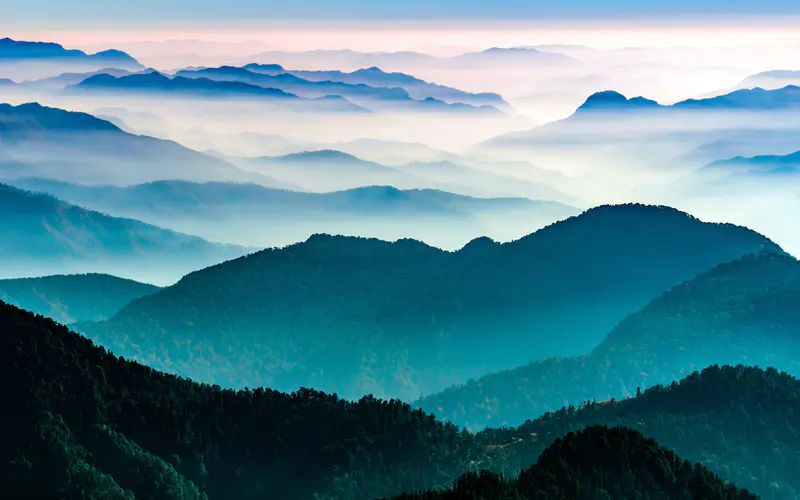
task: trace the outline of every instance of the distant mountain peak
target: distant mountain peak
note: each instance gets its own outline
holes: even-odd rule
[[[141,68],[141,64],[132,57],[124,52],[112,49],[99,52],[95,54],[88,54],[84,51],[73,49],[65,49],[61,44],[50,42],[43,42],[19,41],[6,37],[0,40],[0,58],[23,60],[34,59],[38,60],[57,59],[65,59],[71,61],[83,61],[90,62],[100,60],[113,60],[130,68]]]
[[[324,150],[308,151],[304,151],[282,156],[277,158],[284,160],[295,160],[299,161],[314,160],[339,161],[363,161],[358,158],[350,154],[341,151],[329,149],[322,149]]]
[[[577,111],[593,111],[598,110],[607,111],[626,110],[632,108],[658,108],[663,107],[655,101],[641,97],[628,98],[619,92],[612,90],[604,90],[606,91],[597,92],[588,97],[584,103],[579,107]]]

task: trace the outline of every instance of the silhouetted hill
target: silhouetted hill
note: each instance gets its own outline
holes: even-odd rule
[[[374,87],[398,87],[404,89],[413,99],[420,100],[431,97],[450,103],[460,102],[477,106],[487,105],[502,108],[509,106],[500,95],[492,93],[470,93],[455,88],[439,85],[425,81],[404,73],[396,72],[386,72],[374,66],[357,70],[352,72],[332,71],[313,71],[287,70],[277,65],[249,64],[243,67],[251,71],[270,75],[289,74],[311,81],[322,82],[329,81],[345,83],[353,85],[368,85]]]
[[[488,455],[486,464],[476,465],[501,464],[509,471],[515,471],[533,464],[551,444],[568,433],[596,425],[629,427],[673,450],[684,459],[703,464],[723,479],[761,495],[764,499],[787,500],[800,498],[800,465],[796,415],[800,408],[800,381],[771,367],[765,370],[752,367],[713,366],[665,386],[660,385],[642,392],[639,396],[624,400],[590,401],[578,406],[563,408],[515,428],[488,429],[477,435],[477,440],[485,444]]]
[[[420,406],[442,418],[475,428],[487,425],[514,425],[565,405],[594,399],[598,401],[634,395],[638,387],[644,388],[660,383],[669,383],[707,365],[742,363],[774,367],[796,373],[799,367],[800,327],[800,263],[789,255],[766,254],[748,256],[734,262],[722,264],[668,291],[637,312],[622,320],[588,356],[546,359],[512,370],[485,376],[421,400]]]
[[[754,500],[760,498],[721,479],[699,464],[693,464],[682,459],[672,451],[659,445],[655,440],[646,438],[636,430],[620,427],[593,426],[576,433],[570,433],[552,443],[541,455],[535,465],[509,482],[488,471],[467,474],[458,479],[451,491],[401,495],[398,499],[441,500],[469,500],[477,498],[484,500],[519,498],[534,500],[566,499],[585,500],[624,499],[669,499],[680,500],[688,498]]]
[[[41,106],[37,102],[15,106],[0,103],[0,179],[12,179],[26,177],[40,177],[72,182],[124,184],[160,180],[166,178],[202,181],[216,180],[247,181],[270,185],[273,180],[251,172],[245,172],[223,161],[186,148],[174,142],[126,133],[111,123],[88,114]]]
[[[130,219],[116,218],[68,204],[50,196],[28,192],[0,183],[0,209],[4,215],[0,223],[0,252],[3,256],[3,277],[21,277],[45,274],[119,270],[121,275],[156,276],[165,272],[175,279],[186,272],[242,255],[247,248],[213,244],[200,238],[171,231]]]
[[[763,236],[738,226],[704,223],[684,213],[665,207],[628,205],[598,207],[510,243],[478,247],[485,251],[445,252],[408,239],[390,243],[384,241],[319,235],[282,249],[271,249],[191,274],[173,287],[135,302],[105,323],[80,327],[93,338],[114,351],[162,369],[233,387],[267,384],[282,390],[307,385],[353,397],[368,392],[413,398],[484,373],[520,365],[542,357],[587,352],[599,342],[612,326],[666,289],[722,262],[760,251],[780,252],[779,248]],[[179,347],[189,340],[194,347],[190,356]]]
[[[74,61],[83,63],[87,62],[96,63],[111,63],[115,68],[128,69],[143,69],[142,65],[131,56],[121,51],[115,50],[108,50],[92,54],[88,54],[82,51],[73,49],[66,49],[57,43],[17,41],[6,37],[0,40],[0,63],[12,61],[16,62],[30,60],[42,61],[43,60]]]
[[[0,280],[0,299],[7,303],[53,319],[64,324],[80,321],[98,321],[110,317],[132,300],[158,291],[159,287],[109,275],[99,274],[82,274],[80,275],[57,275],[38,278],[25,278]]]
[[[241,98],[261,100],[289,106],[306,106],[307,110],[326,111],[353,112],[361,113],[370,111],[339,96],[326,95],[311,99],[303,98],[276,88],[267,88],[238,81],[219,81],[206,78],[187,78],[183,76],[168,77],[158,72],[151,72],[119,77],[103,74],[94,75],[78,84],[66,88],[71,93],[113,92],[120,93],[142,93],[156,97],[168,98],[177,96],[211,98]]]

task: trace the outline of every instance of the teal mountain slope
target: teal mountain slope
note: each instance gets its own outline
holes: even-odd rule
[[[0,222],[0,252],[3,256],[2,271],[3,277],[23,277],[47,274],[95,271],[111,271],[145,277],[163,274],[173,280],[192,270],[243,255],[248,250],[242,247],[214,244],[200,238],[171,231],[130,219],[117,218],[71,205],[48,195],[37,194],[0,184],[0,208],[5,215]]]
[[[37,278],[25,278],[0,280],[0,299],[7,303],[53,319],[60,323],[67,324],[79,321],[98,321],[110,317],[132,300],[154,293],[160,289],[156,286],[102,274],[85,274],[81,275],[56,275]]]
[[[232,387],[268,385],[285,391],[306,385],[352,397],[370,393],[414,399],[484,373],[510,368],[547,356],[579,354],[591,350],[615,324],[671,287],[717,265],[751,253],[782,251],[768,239],[743,227],[705,223],[671,208],[630,205],[598,207],[513,242],[502,244],[479,238],[457,252],[445,252],[413,240],[386,241],[321,235],[281,249],[271,249],[190,274],[174,286],[134,302],[104,323],[80,325],[80,330],[113,351],[170,372]]]
[[[591,353],[585,356],[545,359],[511,370],[485,376],[421,400],[418,404],[440,417],[474,428],[485,426],[514,425],[566,404],[578,404],[587,400],[605,400],[633,395],[638,389],[660,383],[669,383],[707,365],[742,363],[775,367],[796,374],[800,368],[800,356],[796,355],[800,342],[800,263],[788,255],[773,254],[747,257],[715,268],[666,292],[642,309],[621,321]]]

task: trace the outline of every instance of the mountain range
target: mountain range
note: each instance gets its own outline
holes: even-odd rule
[[[462,90],[425,81],[408,74],[399,72],[386,72],[375,66],[356,70],[351,72],[337,71],[287,70],[280,65],[272,64],[253,64],[244,65],[243,68],[253,72],[271,76],[284,75],[291,75],[311,82],[338,82],[351,85],[365,85],[382,88],[402,88],[412,99],[421,100],[430,97],[450,103],[459,102],[476,106],[492,106],[501,109],[507,108],[508,104],[499,94],[491,93],[470,93]]]
[[[741,227],[705,223],[670,208],[631,205],[600,207],[552,225],[519,240],[501,245],[486,238],[474,240],[457,252],[446,252],[413,240],[385,241],[320,235],[281,249],[270,249],[193,273],[166,290],[136,301],[105,322],[79,325],[75,327],[114,352],[170,372],[231,387],[263,385],[288,391],[307,385],[349,396],[371,393],[412,399],[484,373],[514,367],[546,356],[580,354],[597,345],[612,326],[662,291],[720,263],[760,251],[780,252],[780,248],[762,236]],[[491,345],[484,341],[487,330],[493,332]],[[187,353],[181,346],[188,344],[194,347]]]
[[[239,169],[226,162],[186,148],[174,142],[126,133],[113,124],[88,114],[41,106],[37,102],[15,106],[0,103],[0,179],[6,180],[24,177],[41,177],[69,182],[127,184],[166,179],[183,179],[201,181],[234,181],[251,182],[278,187],[286,186],[279,181]]]
[[[97,186],[77,185],[42,179],[16,179],[11,184],[24,189],[48,193],[70,203],[117,216],[135,219],[216,241],[253,246],[282,246],[304,240],[308,234],[322,233],[380,237],[391,240],[412,237],[443,248],[458,247],[479,236],[502,238],[512,235],[523,235],[561,219],[578,214],[581,210],[561,203],[537,201],[521,198],[472,198],[434,190],[401,190],[388,186],[373,186],[328,193],[310,193],[266,188],[255,184],[201,183],[182,181],[161,181],[131,186]]]
[[[116,218],[69,204],[47,195],[31,193],[8,185],[0,184],[0,206],[4,215],[0,225],[0,250],[3,260],[0,276],[5,278],[26,277],[56,273],[98,271],[145,277],[161,282],[173,280],[190,271],[246,254],[247,248],[214,244],[200,238],[171,231],[130,219]]]
[[[249,65],[252,69],[227,66],[194,70],[182,70],[177,72],[174,78],[206,79],[222,82],[238,82],[265,88],[279,89],[306,98],[318,98],[330,95],[340,95],[370,109],[379,110],[435,111],[446,112],[500,113],[497,108],[483,104],[477,106],[460,102],[449,102],[429,96],[414,100],[403,87],[375,87],[362,83],[355,84],[325,80],[310,80],[302,78],[293,73],[282,72],[278,73],[259,71],[259,65]]]
[[[564,409],[518,428],[490,429],[475,436],[400,403],[366,397],[354,404],[310,389],[288,394],[265,389],[230,391],[167,375],[109,353],[50,320],[0,302],[0,368],[9,396],[19,403],[8,410],[0,447],[0,469],[6,493],[44,498],[84,495],[107,498],[139,497],[177,499],[262,498],[266,493],[290,500],[309,498],[349,499],[389,498],[408,492],[403,498],[514,498],[514,492],[529,498],[628,498],[635,489],[641,498],[759,498],[728,483],[733,480],[777,500],[796,500],[796,440],[791,440],[800,382],[773,369],[712,367],[667,387],[657,387],[629,400]],[[454,481],[455,492],[433,491]],[[770,448],[769,468],[761,468]],[[420,496],[411,496],[414,490],[429,490]],[[507,471],[510,482],[496,475]]]
[[[238,81],[219,81],[206,78],[188,78],[181,76],[169,77],[155,71],[119,77],[106,74],[97,74],[66,88],[65,92],[74,94],[99,93],[126,93],[147,95],[153,97],[175,97],[213,99],[249,99],[312,111],[366,113],[371,111],[351,102],[339,95],[326,95],[314,98],[303,98],[276,88],[267,88]]]
[[[420,406],[442,418],[473,428],[480,428],[486,425],[515,425],[567,404],[579,404],[588,400],[602,401],[631,396],[640,388],[669,383],[711,364],[745,364],[775,367],[795,374],[800,366],[800,357],[796,356],[800,323],[796,306],[800,291],[800,264],[792,256],[770,253],[747,256],[734,262],[722,264],[664,293],[639,311],[620,321],[590,354],[582,356],[545,359],[511,370],[482,377],[419,401]]]

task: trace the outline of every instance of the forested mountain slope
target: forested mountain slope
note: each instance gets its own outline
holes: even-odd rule
[[[573,499],[578,500],[608,500],[647,499],[676,500],[689,498],[742,500],[759,498],[753,494],[721,479],[699,464],[691,464],[657,443],[628,428],[594,426],[558,439],[543,452],[536,464],[509,482],[488,471],[466,474],[457,481],[452,490],[400,496],[402,500],[471,500],[477,498],[484,500],[519,498],[529,500]]]
[[[115,352],[167,371],[226,386],[238,387],[268,385],[284,391],[308,386],[357,398],[366,393],[412,399],[489,371],[507,369],[541,357],[589,352],[619,320],[640,308],[664,290],[724,262],[755,252],[782,252],[767,238],[741,227],[705,223],[671,208],[628,205],[598,207],[505,245],[479,238],[453,254],[408,239],[392,243],[375,240],[314,235],[308,241],[280,249],[271,249],[193,273],[169,289],[133,302],[105,323],[79,325],[79,330]]]
[[[751,368],[714,367],[670,387],[651,389],[638,398],[622,402],[561,411],[516,429],[497,429],[473,435],[399,402],[364,398],[355,404],[307,388],[291,395],[266,389],[230,391],[172,376],[119,358],[48,319],[0,302],[0,375],[6,383],[6,396],[17,403],[4,410],[0,454],[0,479],[8,496],[40,498],[84,497],[105,498],[218,499],[280,498],[285,500],[336,499],[372,499],[445,486],[465,472],[487,469],[512,476],[538,462],[537,469],[559,475],[556,484],[530,471],[517,483],[524,488],[561,487],[567,495],[575,479],[598,469],[611,478],[628,466],[650,491],[665,486],[639,475],[657,465],[651,460],[660,456],[677,473],[689,472],[670,454],[632,432],[595,429],[550,445],[560,436],[598,421],[629,426],[674,448],[686,459],[698,454],[725,479],[754,477],[748,484],[774,495],[765,498],[795,499],[797,445],[792,415],[800,409],[800,385],[793,377]],[[699,483],[718,488],[721,483],[698,467],[695,473]],[[593,449],[601,454],[580,459],[569,450]],[[566,477],[556,471],[560,456],[572,472]],[[605,434],[613,450],[595,450]],[[629,491],[630,479],[623,474],[616,485]]]
[[[587,356],[544,359],[519,368],[485,376],[421,400],[418,405],[442,418],[471,427],[514,425],[565,405],[594,399],[598,401],[634,395],[637,389],[660,383],[669,383],[711,364],[754,364],[762,367],[771,366],[794,373],[798,372],[800,337],[800,262],[788,255],[765,254],[758,256],[752,255],[720,266],[672,289],[618,324],[598,347]]]

